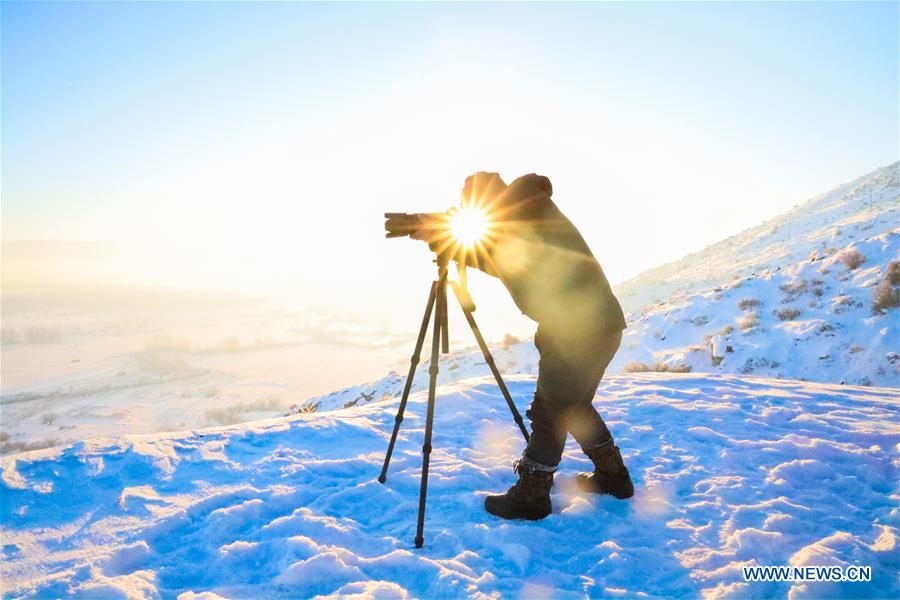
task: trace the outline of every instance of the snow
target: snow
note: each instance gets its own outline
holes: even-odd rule
[[[524,444],[492,379],[469,378],[439,387],[424,548],[413,550],[425,399],[422,393],[412,395],[386,485],[376,482],[398,402],[392,398],[351,407],[202,430],[103,438],[3,458],[0,501],[2,590],[7,596],[256,597],[581,597],[588,596],[745,597],[888,597],[900,595],[897,497],[900,394],[896,389],[834,385],[731,375],[636,373],[608,375],[595,400],[621,447],[636,483],[636,496],[630,501],[584,496],[574,485],[574,474],[590,464],[570,440],[553,490],[554,513],[541,522],[504,522],[483,512],[483,495],[509,487],[515,478],[509,466]],[[803,584],[742,582],[740,567],[749,564],[872,565],[872,583]],[[508,385],[520,410],[525,407],[536,385],[533,375],[510,376]]]

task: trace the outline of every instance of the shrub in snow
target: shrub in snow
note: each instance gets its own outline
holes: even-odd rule
[[[900,285],[900,261],[895,260],[890,262],[887,268],[885,279],[889,281],[891,285]]]
[[[828,323],[824,323],[819,327],[818,332],[827,335],[835,331],[836,328],[832,325]]]
[[[864,347],[860,345],[854,345],[849,349],[850,353],[858,353],[863,351]]]
[[[740,310],[747,311],[757,307],[760,303],[759,299],[755,298],[745,298],[737,301],[737,306]]]
[[[740,372],[744,374],[749,374],[760,368],[776,368],[781,365],[777,361],[764,358],[748,358],[743,366],[741,367]]]
[[[508,350],[512,346],[520,343],[522,341],[518,337],[510,333],[506,333],[503,338],[501,343],[503,350]]]
[[[709,317],[706,315],[698,315],[689,321],[695,325],[700,326],[707,324],[709,321]]]
[[[801,314],[800,308],[790,307],[774,310],[773,313],[782,321],[786,321],[793,320]]]
[[[872,311],[877,314],[883,314],[888,309],[900,306],[900,287],[891,284],[890,279],[886,277],[876,287],[873,293],[873,300]]]
[[[872,311],[876,314],[882,314],[888,309],[900,306],[900,273],[900,261],[894,260],[889,263],[886,270],[885,275],[881,282],[874,288],[873,297]]]
[[[296,414],[310,414],[316,412],[320,408],[321,404],[320,402],[316,402],[311,404],[301,404],[303,405],[294,404],[290,406],[287,412],[283,413],[283,416],[288,416]]]
[[[806,291],[807,287],[806,281],[802,279],[796,279],[779,285],[779,289],[786,294],[793,295],[799,295]]]
[[[759,323],[758,313],[752,312],[743,317],[738,320],[738,325],[742,331],[748,331],[756,327]]]
[[[866,260],[865,255],[857,249],[848,249],[842,253],[840,258],[841,260],[849,270],[854,270],[863,264]]]

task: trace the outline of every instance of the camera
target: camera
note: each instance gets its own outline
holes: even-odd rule
[[[488,214],[481,208],[472,204],[465,204],[442,213],[385,213],[385,223],[386,237],[391,238],[408,236],[429,242],[429,246],[438,242],[443,250],[452,247],[458,250],[476,250],[494,231],[494,224]]]
[[[436,223],[445,223],[444,227],[449,227],[450,215],[448,211],[443,213],[384,213],[385,219],[385,229],[387,238],[403,237],[412,235],[427,228],[434,228]]]

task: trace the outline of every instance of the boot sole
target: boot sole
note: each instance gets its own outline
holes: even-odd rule
[[[549,516],[552,512],[552,508],[545,511],[524,513],[515,513],[493,509],[485,502],[485,511],[492,515],[505,520],[522,520],[537,521]]]
[[[623,500],[634,497],[634,493],[633,488],[629,494],[623,495],[618,494],[608,491],[600,490],[598,489],[588,482],[584,481],[580,476],[576,481],[579,488],[582,491],[593,494],[600,495],[608,495]]]

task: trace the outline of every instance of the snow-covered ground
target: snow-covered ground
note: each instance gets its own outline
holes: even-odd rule
[[[492,380],[482,378],[439,388],[424,549],[413,550],[424,409],[424,394],[413,395],[386,486],[376,482],[397,404],[394,399],[344,409],[191,432],[100,439],[3,458],[1,487],[2,586],[5,596],[255,597],[365,596],[370,597],[603,597],[607,596],[724,597],[896,597],[900,594],[897,497],[900,406],[897,390],[718,375],[644,373],[609,375],[595,401],[619,441],[636,483],[636,496],[628,501],[584,496],[575,490],[573,476],[589,464],[570,441],[553,491],[554,514],[540,522],[504,522],[483,512],[483,496],[513,483],[510,465],[523,443]],[[744,583],[739,567],[752,564],[871,565],[873,582],[824,584]],[[533,376],[516,376],[509,386],[521,410],[534,392]]]
[[[858,241],[842,249],[829,248],[793,265],[739,278],[718,288],[697,293],[679,293],[639,315],[635,314],[613,367],[628,370],[648,368],[688,368],[693,371],[754,374],[772,377],[865,385],[899,386],[900,382],[900,325],[896,308],[878,313],[872,311],[874,289],[885,278],[889,263],[899,257],[900,233],[890,232]],[[851,270],[845,262],[848,256],[865,256],[867,261]]]

